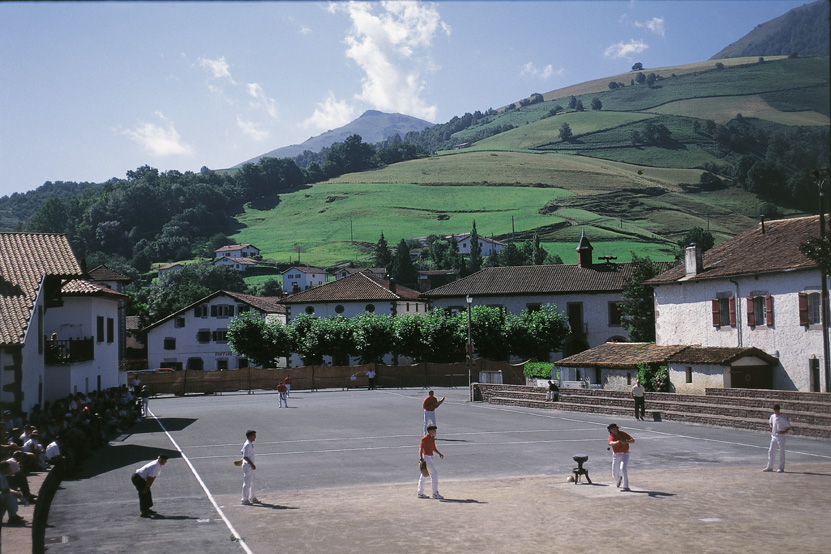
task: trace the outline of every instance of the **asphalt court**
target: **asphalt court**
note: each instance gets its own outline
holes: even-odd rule
[[[423,426],[421,405],[426,389],[295,391],[287,408],[278,408],[276,394],[266,393],[153,398],[149,406],[156,419],[146,420],[86,462],[80,475],[63,483],[54,500],[46,534],[48,552],[156,552],[160,546],[183,553],[192,552],[415,552],[426,551],[411,538],[413,519],[436,520],[443,534],[449,516],[456,526],[467,527],[495,513],[554,509],[533,492],[542,489],[556,494],[557,501],[608,498],[609,503],[622,501],[611,481],[606,425],[613,420],[634,437],[629,482],[639,502],[672,501],[683,509],[683,496],[675,489],[717,471],[729,479],[730,472],[754,480],[772,477],[759,471],[766,462],[768,438],[764,433],[662,422],[640,422],[620,417],[469,403],[467,389],[436,389],[436,395],[448,398],[437,411],[438,447],[446,458],[436,461],[444,502],[416,500],[418,444]],[[831,441],[788,437],[788,466],[809,468],[801,473],[826,487],[831,483]],[[163,516],[156,520],[139,519],[136,495],[128,480],[133,471],[162,451],[172,456],[153,488],[155,507]],[[233,466],[248,429],[256,429],[257,493],[263,506],[240,506],[241,469]],[[447,535],[444,552],[511,550],[493,541],[476,546],[484,532],[480,530],[466,544],[454,544],[458,535]],[[576,453],[590,456],[586,466],[596,486],[566,485]],[[532,497],[515,506],[526,486]],[[672,475],[686,474],[684,484],[675,485]],[[372,530],[371,537],[361,531],[362,524]],[[514,541],[515,552],[525,551]],[[727,500],[739,501],[740,492]]]

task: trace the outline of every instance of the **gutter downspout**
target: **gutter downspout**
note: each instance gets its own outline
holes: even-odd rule
[[[739,284],[737,281],[730,279],[730,282],[734,284],[736,288],[736,323],[738,342],[738,347],[743,347],[742,336],[742,319],[740,314],[741,302],[741,298],[739,292]]]

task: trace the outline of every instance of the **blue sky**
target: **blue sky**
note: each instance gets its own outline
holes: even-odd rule
[[[164,171],[226,168],[276,148],[297,143],[353,120],[367,109],[403,113],[439,123],[468,112],[502,106],[533,94],[628,71],[636,61],[650,68],[704,61],[760,24],[808,2],[771,0],[683,1],[542,1],[526,2],[342,2],[0,3],[0,196],[34,189],[48,181],[101,182],[146,164]]]

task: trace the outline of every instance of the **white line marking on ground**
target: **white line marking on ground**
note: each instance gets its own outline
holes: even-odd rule
[[[253,554],[243,539],[235,529],[215,500],[213,496],[187,456],[159,419],[155,415],[151,410],[150,414],[155,420],[179,453],[190,469],[207,496],[216,511],[236,540],[247,554]]]

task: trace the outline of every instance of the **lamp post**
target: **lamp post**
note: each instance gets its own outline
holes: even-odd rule
[[[820,265],[822,283],[821,284],[821,323],[823,335],[823,354],[825,385],[826,392],[831,392],[831,358],[831,344],[829,344],[829,324],[828,320],[829,312],[829,305],[827,275],[824,268],[824,264],[817,264]],[[825,214],[824,189],[829,173],[829,167],[813,172],[817,182],[819,197],[819,213],[820,235],[821,243],[824,244],[826,232],[825,227]]]
[[[473,301],[472,297],[468,294],[465,299],[467,306],[468,323],[467,330],[468,337],[467,344],[467,364],[469,379],[468,387],[469,391],[470,401],[473,401],[472,384],[472,356],[473,350],[471,330],[472,317],[471,313],[472,301]]]

